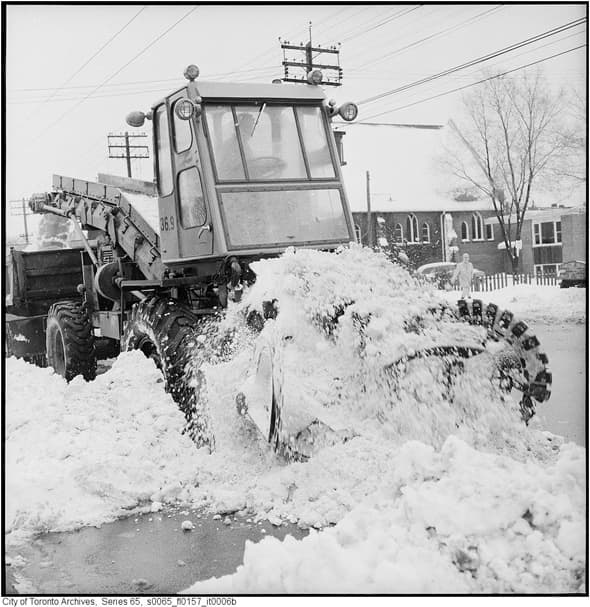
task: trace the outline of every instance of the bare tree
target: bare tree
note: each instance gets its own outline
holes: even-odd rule
[[[563,93],[552,93],[540,72],[522,77],[500,77],[489,79],[474,92],[463,99],[465,118],[458,123],[450,121],[453,142],[447,149],[444,163],[447,170],[464,182],[470,184],[490,199],[498,219],[504,243],[514,272],[518,270],[519,255],[515,242],[520,241],[523,223],[530,204],[534,186],[549,174],[554,164],[563,157],[568,145],[562,129],[562,114],[564,107]]]

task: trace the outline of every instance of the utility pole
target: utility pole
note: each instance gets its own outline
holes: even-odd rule
[[[120,158],[126,160],[127,172],[127,177],[132,178],[131,159],[144,158],[149,158],[149,147],[146,145],[134,145],[129,142],[133,139],[147,138],[147,133],[131,133],[126,132],[117,134],[109,133],[108,138],[109,158]]]
[[[367,169],[366,174],[366,186],[367,208],[367,215],[368,237],[368,245],[371,249],[374,244],[373,232],[372,219],[371,200],[370,183],[370,173]]]
[[[284,41],[279,38],[283,52],[284,77],[282,79],[283,82],[291,82],[300,83],[308,82],[314,70],[322,70],[322,78],[321,82],[312,82],[315,84],[319,84],[331,86],[341,86],[342,82],[343,72],[339,62],[339,52],[340,43],[325,48],[320,45],[314,46],[312,43],[312,24],[310,21],[309,26],[309,39],[307,43],[296,45],[290,43],[290,41]],[[301,77],[291,76],[289,68],[301,68],[305,70],[305,76]],[[326,63],[331,59],[326,59],[315,64],[315,60],[322,55],[329,55],[337,63]],[[299,55],[294,58],[291,56],[293,51],[297,52]],[[302,54],[304,58],[299,58]]]
[[[26,199],[22,197],[22,200],[10,200],[9,202],[11,211],[11,215],[16,216],[22,216],[24,225],[24,236],[26,244],[29,244],[29,236],[27,218],[29,210],[26,204]]]

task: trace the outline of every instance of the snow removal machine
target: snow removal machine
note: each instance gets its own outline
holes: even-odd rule
[[[152,126],[155,183],[99,173],[97,182],[54,175],[52,191],[31,196],[29,207],[36,213],[68,222],[77,235],[77,246],[12,252],[5,346],[6,353],[55,370],[69,381],[79,375],[94,380],[98,361],[135,348],[153,359],[164,375],[166,388],[187,417],[187,430],[198,446],[214,447],[214,430],[209,419],[202,364],[231,350],[231,336],[217,330],[226,312],[257,280],[251,265],[262,259],[279,258],[285,251],[310,249],[335,253],[357,239],[343,184],[341,138],[332,128],[332,118],[354,121],[358,109],[352,102],[339,105],[325,97],[319,72],[310,74],[309,84],[265,84],[205,82],[198,79],[199,69],[192,64],[184,72],[187,84],[154,104],[149,112],[133,112],[126,117],[130,127],[141,127],[148,119]],[[501,344],[502,356],[494,355],[496,380],[505,392],[520,392],[520,411],[525,422],[533,415],[535,403],[549,399],[551,382],[547,358],[525,323],[494,305],[462,300],[455,306],[434,307],[404,326],[408,334],[419,335],[426,320],[478,328],[481,341],[465,344],[438,342],[407,352],[402,362],[433,357],[445,360],[449,378],[466,361],[479,356],[489,343]],[[252,421],[276,451],[290,459],[306,460],[320,444],[347,438],[320,415],[299,411],[281,367],[284,357],[278,346],[258,348],[249,384],[235,395],[238,412]],[[254,337],[281,316],[281,302],[270,298],[257,309],[248,309],[244,321]],[[344,298],[320,320],[325,334],[331,338],[353,302]],[[361,359],[370,319],[355,312],[352,319]],[[385,371],[396,375],[401,362],[386,365]]]

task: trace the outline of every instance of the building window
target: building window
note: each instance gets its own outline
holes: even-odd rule
[[[404,236],[403,235],[403,229],[402,224],[398,223],[395,225],[394,232],[394,236],[395,242],[399,243],[403,243]]]
[[[422,241],[425,243],[430,243],[430,227],[428,223],[425,221],[422,225]]]
[[[558,245],[562,243],[561,225],[561,221],[551,221],[549,222],[545,222],[533,223],[533,246],[554,245]]]
[[[463,221],[461,224],[461,237],[462,241],[468,241],[469,239],[469,231],[467,222]]]
[[[486,239],[489,240],[494,240],[494,233],[493,224],[487,224],[485,225]]]
[[[416,216],[412,214],[407,217],[406,224],[407,239],[409,243],[415,243],[419,242],[419,238],[418,223]]]
[[[472,215],[471,223],[472,227],[472,240],[483,240],[483,221],[481,216],[478,212]]]
[[[362,244],[361,229],[361,227],[357,224],[355,224],[354,227],[356,238],[357,243]]]
[[[535,264],[534,267],[534,272],[537,277],[557,277],[559,272],[560,266],[562,264]]]

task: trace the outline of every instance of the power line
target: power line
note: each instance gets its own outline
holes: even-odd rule
[[[138,89],[117,92],[111,91],[98,95],[92,95],[92,99],[116,97],[154,92],[162,92],[169,91],[170,87],[147,88],[144,86]],[[259,72],[252,77],[257,78],[267,74],[269,71],[277,70],[277,66],[270,66],[262,68],[258,68],[251,70],[245,70],[242,74],[253,72]],[[60,97],[52,99],[48,102],[53,102],[74,101],[84,98],[80,96],[71,96],[67,97]],[[160,81],[145,81],[146,85],[151,82],[156,83],[174,82],[181,86],[184,81],[181,76],[177,78]],[[6,103],[8,104],[35,103],[40,99],[34,98],[32,99],[26,99],[20,100],[12,99]],[[213,74],[209,78],[222,78],[226,74]]]
[[[357,104],[361,105],[373,102],[396,93],[403,92],[409,89],[456,72],[479,64],[507,53],[527,45],[557,34],[582,24],[586,21],[585,17],[552,29],[500,50],[448,69],[420,80],[408,84],[365,99]]]
[[[52,93],[43,101],[47,102],[51,99],[61,90],[95,58],[126,29],[147,7],[144,6],[114,34],[90,57],[72,74],[58,87],[54,89]]]
[[[488,15],[503,8],[502,6],[498,6],[473,16],[455,25],[439,31],[422,38],[377,58],[366,62],[355,69],[360,69],[367,65],[374,65],[403,52],[404,51],[424,43],[435,38],[445,35],[450,32],[461,28],[483,18]]]
[[[36,137],[32,141],[34,142],[41,138],[42,136],[57,124],[67,115],[90,97],[105,84],[115,77],[156,43],[174,28],[199,8],[198,4],[190,10],[183,16],[153,40],[131,59],[122,66],[96,87],[76,104],[63,113],[57,120],[53,122]]]
[[[113,83],[103,86],[106,87],[114,87],[140,85],[173,82],[177,82],[183,78],[171,78],[155,80],[147,80]],[[45,88],[23,88],[7,89],[7,93],[20,92],[37,92],[59,90],[54,87],[47,87]],[[76,85],[68,87],[58,87],[65,90],[82,89],[87,89],[99,86],[96,84],[89,84],[85,85]],[[253,68],[246,70],[241,70],[240,73],[244,73],[273,68],[277,66],[265,66],[263,67]],[[220,72],[212,74],[206,77],[217,77],[230,75],[237,72],[233,70],[228,72]]]
[[[448,91],[395,108],[391,109],[366,117],[363,121],[359,121],[355,123],[348,123],[348,126],[352,126],[355,124],[375,124],[364,122],[364,121],[397,111],[447,95],[466,89],[503,76],[532,66],[549,60],[557,57],[580,49],[586,47],[586,43],[541,59],[495,75]]]
[[[414,7],[400,11],[389,17],[356,33],[350,35],[342,39],[341,44],[347,41],[369,32],[406,15],[423,7],[420,5],[415,7]]]

